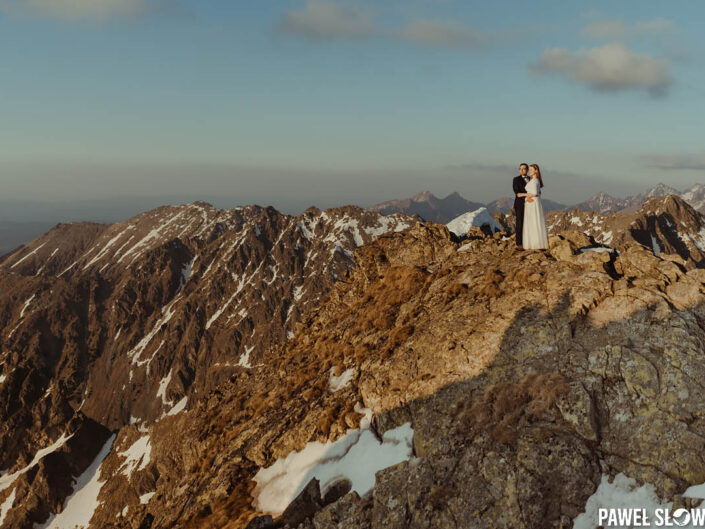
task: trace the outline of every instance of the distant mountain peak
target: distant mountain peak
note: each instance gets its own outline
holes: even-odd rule
[[[652,197],[653,196],[661,196],[671,194],[677,195],[681,193],[671,186],[665,184],[661,182],[660,182],[645,192],[646,196]]]
[[[417,215],[424,219],[444,224],[466,212],[476,210],[484,204],[467,200],[456,191],[451,193],[442,200],[427,190],[405,199],[393,199],[373,205],[368,209],[386,214],[399,212],[411,215]]]
[[[416,202],[423,202],[428,201],[432,199],[437,199],[437,198],[434,194],[427,190],[417,194],[410,198],[410,199]]]

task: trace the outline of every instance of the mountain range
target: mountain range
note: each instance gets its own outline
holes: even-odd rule
[[[482,206],[486,207],[491,214],[500,213],[508,213],[512,210],[514,201],[513,197],[502,197],[486,204],[466,200],[459,193],[455,192],[442,199],[435,196],[429,191],[425,191],[407,199],[391,200],[372,206],[368,209],[385,213],[400,212],[411,214],[416,214],[427,220],[442,223],[448,223],[454,218],[465,212],[477,209]],[[661,183],[641,193],[624,198],[616,198],[605,193],[601,192],[580,203],[569,206],[543,198],[544,211],[578,209],[584,211],[596,211],[603,214],[623,210],[628,210],[632,212],[643,204],[648,198],[662,196],[671,194],[678,195],[700,212],[705,214],[705,184],[696,184],[682,193],[671,187]]]
[[[595,527],[597,505],[615,491],[691,506],[686,490],[705,481],[705,421],[700,411],[705,393],[698,382],[705,374],[705,218],[680,196],[650,197],[633,212],[550,211],[548,251],[516,252],[504,215],[489,231],[476,224],[493,220],[486,212],[463,217],[461,238],[442,224],[404,213],[383,214],[353,206],[285,215],[270,207],[250,206],[221,211],[203,202],[154,209],[118,223],[64,223],[0,258],[0,528],[297,528],[530,528]]]
[[[376,211],[386,215],[395,212],[418,215],[424,219],[440,223],[446,223],[465,212],[478,209],[484,204],[467,200],[455,191],[442,199],[435,196],[429,191],[425,191],[406,199],[395,199],[379,203],[368,208],[372,211]]]

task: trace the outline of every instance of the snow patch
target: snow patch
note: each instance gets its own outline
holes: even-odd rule
[[[0,527],[3,523],[5,517],[11,508],[14,502],[16,494],[16,488],[14,488],[10,494],[3,503],[0,507]]]
[[[23,468],[11,474],[5,474],[0,477],[0,492],[11,486],[15,479],[32,468],[45,456],[56,451],[64,445],[67,440],[71,438],[74,434],[67,435],[65,431],[54,443],[45,448],[38,450],[31,462]]]
[[[636,480],[622,473],[618,473],[610,484],[609,475],[603,475],[600,484],[594,494],[588,498],[584,512],[577,516],[574,520],[573,529],[592,529],[598,525],[598,514],[600,508],[615,509],[622,508],[645,509],[647,517],[651,520],[655,520],[655,509],[672,509],[673,502],[662,502],[657,495],[654,486],[648,483],[640,486]],[[694,527],[689,524],[682,527]],[[689,488],[683,496],[688,495]],[[610,525],[604,527],[614,527]]]
[[[692,238],[693,242],[696,246],[701,251],[705,250],[705,227],[704,227]]]
[[[313,240],[315,237],[314,231],[315,227],[313,229],[307,222],[301,221],[297,221],[297,225],[304,237],[308,240]]]
[[[247,347],[246,345],[245,349],[245,353],[241,355],[237,365],[246,368],[251,368],[252,366],[250,362],[250,355],[251,351],[255,348],[252,346]]]
[[[581,254],[582,253],[590,251],[597,252],[611,252],[615,250],[613,248],[605,247],[595,247],[593,248],[586,248],[580,249]]]
[[[450,231],[460,237],[465,236],[472,226],[477,226],[488,225],[492,231],[492,232],[501,231],[501,227],[499,225],[491,216],[485,207],[480,207],[479,209],[467,212],[459,216],[452,220],[446,225]]]
[[[651,239],[653,252],[655,256],[658,256],[660,252],[660,246],[659,246],[657,238],[652,234],[651,235]]]
[[[84,528],[88,527],[95,511],[99,504],[98,497],[105,481],[100,481],[100,466],[111,450],[116,434],[112,434],[105,443],[92,463],[76,480],[73,493],[67,497],[62,510],[58,515],[52,515],[41,529],[65,529]]]
[[[185,410],[186,405],[187,403],[188,397],[184,396],[180,401],[176,403],[172,409],[168,412],[165,414],[168,416],[175,415]]]
[[[375,238],[383,234],[392,231],[390,226],[394,224],[393,232],[397,232],[402,231],[410,227],[411,225],[392,216],[387,216],[381,215],[378,219],[378,228],[364,228],[365,233],[372,238]]]
[[[141,505],[142,504],[147,504],[155,494],[155,492],[150,492],[144,494],[139,497]]]
[[[206,330],[208,330],[211,326],[222,314],[246,285],[250,283],[255,275],[266,261],[262,260],[258,266],[250,275],[246,280],[245,276],[240,278],[238,285],[235,291],[222,307],[215,312],[209,319],[206,324]],[[276,244],[279,239],[277,239]]]
[[[124,232],[120,231],[116,236],[109,240],[99,253],[84,266],[83,270],[85,270],[103,257],[114,243],[122,236]]]
[[[21,310],[19,317],[22,318],[26,310],[32,301],[36,296],[36,294],[33,294],[31,297],[26,300]]]
[[[139,357],[154,337],[171,318],[174,314],[173,305],[177,301],[178,297],[162,309],[162,316],[157,321],[150,332],[140,340],[136,346],[127,353],[133,364],[143,365],[141,363],[147,363],[147,361],[140,362]],[[157,351],[151,356],[153,358]]]
[[[296,286],[293,290],[293,295],[295,300],[298,301],[301,299],[303,292],[304,287],[305,286],[301,285],[300,286]]]
[[[77,262],[75,261],[60,273],[56,276],[59,277],[60,277],[65,273],[75,266],[76,266]]]
[[[160,381],[156,396],[161,399],[164,405],[173,405],[172,401],[166,400],[166,391],[171,380],[172,374],[173,369],[170,369],[169,374]]]
[[[277,461],[270,467],[260,469],[254,477],[257,484],[253,492],[255,499],[254,506],[260,511],[279,515],[308,483],[315,476],[320,482],[323,495],[331,485],[345,478],[352,482],[352,490],[363,496],[369,493],[375,484],[375,472],[411,458],[413,431],[409,422],[384,433],[381,444],[370,428],[371,420],[371,410],[356,406],[356,411],[365,413],[359,428],[350,430],[336,441],[323,443],[316,441],[308,443],[299,453],[295,451]]]
[[[44,242],[26,255],[21,259],[12,265],[10,268],[11,269],[15,268],[17,266],[29,257],[36,254],[37,251],[43,247],[46,243],[47,242]]]
[[[331,391],[335,392],[343,388],[349,384],[352,379],[355,372],[355,368],[349,368],[342,372],[339,376],[335,376],[334,373],[335,367],[330,369],[330,375],[329,386]]]
[[[150,436],[146,435],[136,440],[133,444],[124,451],[117,454],[126,458],[119,468],[122,472],[129,480],[135,470],[138,471],[144,470],[150,462],[151,449]]]
[[[193,259],[185,264],[182,270],[182,275],[180,279],[180,283],[178,289],[177,287],[177,292],[180,292],[184,287],[192,274],[193,270],[193,266],[198,257],[199,256],[194,256]]]

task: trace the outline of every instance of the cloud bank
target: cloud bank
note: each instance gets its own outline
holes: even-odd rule
[[[629,90],[645,90],[652,95],[664,95],[672,83],[669,61],[646,54],[635,53],[622,43],[610,43],[599,47],[572,52],[563,48],[553,48],[545,50],[535,63],[529,66],[529,72],[539,75],[555,74],[572,82],[586,85],[595,91],[610,92]]]
[[[656,155],[644,157],[648,166],[664,170],[705,170],[705,154],[701,155],[683,154],[674,154],[672,155]]]

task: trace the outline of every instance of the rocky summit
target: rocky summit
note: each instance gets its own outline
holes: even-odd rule
[[[705,219],[678,195],[669,195],[664,197],[649,198],[632,214],[616,212],[603,215],[592,211],[587,212],[578,210],[560,212],[556,211],[549,212],[546,217],[549,233],[559,233],[565,230],[578,230],[590,236],[598,243],[618,247],[633,241],[650,248],[656,254],[663,253],[680,255],[688,269],[705,266]]]
[[[62,225],[1,260],[0,277],[0,527],[183,528],[572,528],[603,480],[623,474],[652,487],[662,501],[681,501],[687,487],[705,482],[705,416],[702,410],[705,343],[705,272],[699,235],[704,219],[684,201],[672,196],[648,200],[634,216],[555,214],[547,251],[517,251],[511,234],[474,227],[460,240],[443,225],[396,214],[389,217],[351,207],[288,216],[257,206],[224,211],[200,203],[156,210],[115,225]]]

